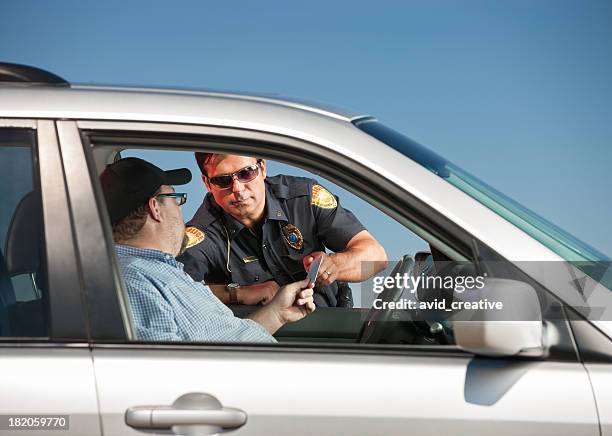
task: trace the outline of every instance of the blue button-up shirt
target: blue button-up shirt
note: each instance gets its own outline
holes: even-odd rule
[[[170,254],[150,249],[143,249],[117,244],[115,248],[124,279],[138,339],[156,341],[195,341],[218,342],[275,342],[274,338],[259,324],[251,320],[237,318],[211,291],[207,286],[195,281],[183,271],[183,264],[175,260]]]

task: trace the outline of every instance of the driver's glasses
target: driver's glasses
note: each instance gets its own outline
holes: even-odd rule
[[[180,206],[186,203],[187,199],[187,193],[162,193],[155,196],[158,197],[167,197],[174,198],[174,199],[179,207]]]
[[[232,184],[235,177],[240,183],[247,183],[251,181],[256,178],[259,174],[261,160],[258,160],[257,163],[243,168],[233,173],[216,176],[209,178],[209,182],[214,185],[222,189],[229,188]]]

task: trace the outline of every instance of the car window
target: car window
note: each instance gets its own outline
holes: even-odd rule
[[[266,160],[268,177],[273,177],[279,174],[306,178],[315,180],[332,194],[337,196],[342,207],[350,210],[371,234],[381,243],[385,250],[390,263],[389,267],[380,273],[381,276],[391,271],[394,265],[406,255],[413,256],[418,252],[429,252],[429,246],[427,242],[387,215],[349,191],[328,180],[324,177],[295,166],[272,160]],[[201,178],[201,173],[191,152],[132,149],[126,149],[121,152],[121,157],[138,157],[146,160],[162,168],[188,168],[192,173],[193,177],[190,183],[177,189],[188,194],[188,200],[182,208],[184,220],[187,222],[192,219],[208,192]],[[361,283],[352,283],[354,302],[354,307],[371,307],[371,296],[369,291],[362,295]]]
[[[531,236],[590,276],[612,290],[612,276],[606,273],[610,267],[610,258],[524,206],[460,168],[456,165],[401,134],[373,119],[365,119],[354,123],[357,127],[405,155],[484,205]]]
[[[384,309],[385,319],[378,323],[379,327],[371,332],[364,332],[366,324],[372,324],[372,316],[381,316],[379,311],[372,310],[377,299],[390,300],[401,299],[392,293],[398,289],[393,289],[381,294],[379,285],[385,277],[398,274],[420,273],[431,260],[430,246],[427,242],[381,211],[352,193],[321,176],[298,167],[271,160],[266,160],[267,177],[273,180],[280,175],[297,178],[292,180],[308,180],[320,186],[336,198],[339,206],[353,214],[363,226],[384,248],[389,262],[388,267],[363,282],[354,282],[343,284],[351,295],[352,303],[341,307],[318,307],[315,312],[298,323],[285,325],[274,336],[281,342],[302,341],[352,343],[358,342],[365,333],[372,335],[372,341],[394,343],[416,343],[422,345],[433,345],[438,344],[429,331],[430,327],[427,321],[415,323],[409,319],[394,319],[398,315]],[[165,169],[186,167],[192,172],[193,178],[187,185],[175,187],[176,191],[186,193],[188,200],[182,207],[183,219],[188,226],[198,211],[208,191],[202,180],[201,173],[192,152],[137,149],[122,149],[121,158],[135,157],[143,159]],[[138,299],[129,299],[137,323],[151,313],[160,310],[157,302],[144,302]],[[257,279],[257,263],[248,259],[243,268],[247,271],[243,276],[232,273],[232,277],[248,280]],[[250,306],[239,304],[229,306],[238,317],[245,317],[262,305]],[[289,271],[291,278],[286,281],[295,281],[307,276],[300,261],[295,271]],[[449,323],[447,329],[448,333],[443,342],[451,345],[453,341]],[[209,240],[213,239],[213,235],[206,235]],[[334,250],[327,249],[328,254]]]
[[[39,337],[47,335],[46,298],[47,278],[45,268],[41,197],[35,166],[35,131],[23,129],[0,129],[0,196],[4,205],[0,209],[0,337]]]
[[[497,304],[478,294],[487,273],[477,262],[471,264],[462,253],[455,258],[448,257],[458,248],[443,246],[441,235],[429,234],[432,239],[424,239],[421,222],[417,220],[399,223],[379,208],[361,198],[363,193],[350,191],[331,182],[325,177],[334,178],[330,168],[323,175],[310,172],[298,167],[267,159],[266,166],[267,178],[274,178],[280,175],[303,178],[311,184],[319,185],[336,198],[324,197],[323,203],[337,204],[352,212],[369,233],[384,247],[389,262],[387,268],[364,280],[357,280],[349,284],[353,297],[353,304],[344,306],[318,305],[314,313],[297,322],[286,324],[273,335],[281,343],[308,342],[338,344],[393,344],[425,346],[455,345],[453,318],[448,311],[460,312],[462,317],[470,316],[476,308],[470,298],[490,304]],[[175,187],[177,192],[187,194],[188,200],[182,207],[183,220],[188,226],[202,204],[207,192],[200,169],[196,163],[193,152],[138,148],[130,148],[112,140],[111,145],[94,147],[96,167],[100,173],[106,165],[121,157],[138,157],[165,169],[187,167],[194,176],[189,184]],[[174,296],[160,298],[158,290],[168,291],[165,276],[147,296],[140,282],[131,274],[127,288],[128,299],[136,325],[146,320],[147,328],[175,328],[176,319],[168,320],[168,314],[176,315],[170,306],[190,306],[192,302],[186,303],[171,300],[184,297],[184,290],[173,290]],[[262,305],[231,305],[225,285],[230,283],[230,279],[196,277],[195,281],[201,281],[213,290],[216,285],[223,284],[221,295],[237,317],[246,318]],[[219,232],[215,247],[208,255],[217,257],[216,264],[222,272],[234,268],[225,257],[227,245],[237,252],[227,233]],[[182,339],[174,335],[151,336],[147,333],[141,336],[137,333],[135,339],[140,341],[229,342],[225,339],[213,340]],[[522,275],[516,275],[511,265],[503,265],[498,271],[489,270],[489,276],[517,280],[512,287],[529,280]],[[258,281],[259,274],[253,253],[244,253],[242,266],[253,280]],[[210,243],[215,237],[204,227],[193,232],[187,239],[195,238],[196,242]],[[479,256],[490,260],[499,258],[484,246],[474,246],[481,250]],[[535,286],[541,304],[545,305],[547,298],[537,284],[531,283],[526,287]],[[230,342],[254,342],[252,337],[243,337],[240,332]],[[131,256],[133,252],[119,253],[120,266],[124,268],[126,255]],[[298,265],[294,272],[306,275],[302,265]],[[150,300],[151,295],[155,295],[154,301],[139,301],[142,295]],[[328,247],[327,253],[337,251],[332,247]],[[246,283],[240,280],[231,280],[241,285]],[[490,308],[485,310],[497,311],[497,306]],[[448,309],[455,301],[458,306]],[[292,244],[288,238],[285,245]],[[296,237],[299,246],[299,231]],[[220,258],[217,251],[224,253]],[[280,239],[290,236],[285,234]]]
[[[328,180],[324,177],[295,166],[268,159],[266,160],[268,177],[273,177],[280,174],[316,180],[322,186],[339,199],[341,205],[352,212],[364,226],[384,247],[388,258],[391,262],[400,260],[404,255],[413,255],[418,252],[428,251],[429,247],[427,242],[384,213],[347,190]],[[182,208],[185,222],[190,221],[202,203],[205,196],[208,192],[202,180],[200,171],[194,158],[193,153],[172,151],[128,149],[121,152],[121,157],[139,157],[153,163],[161,168],[175,168],[184,167],[189,168],[193,176],[191,182],[183,187],[176,189],[188,193],[188,200]],[[355,307],[361,307],[361,293],[358,284],[351,285],[356,287],[355,296]]]

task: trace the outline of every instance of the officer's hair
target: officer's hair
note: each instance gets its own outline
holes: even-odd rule
[[[195,152],[195,158],[199,168],[204,176],[208,177],[207,170],[206,172],[205,166],[211,163],[218,156],[226,156],[226,154],[217,153]]]
[[[143,228],[150,210],[147,202],[136,209],[129,214],[112,225],[113,241],[120,244],[127,242],[136,237],[141,230]],[[158,189],[152,196],[153,197],[160,193],[162,189]],[[164,202],[165,198],[158,198],[158,201]]]
[[[195,152],[195,158],[199,168],[204,176],[208,177],[207,173],[205,169],[205,165],[206,165],[212,161],[217,154],[213,153],[197,152]]]

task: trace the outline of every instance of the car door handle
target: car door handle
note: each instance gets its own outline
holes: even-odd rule
[[[189,393],[180,397],[170,406],[138,406],[127,408],[125,416],[125,421],[128,426],[137,429],[170,429],[179,434],[214,434],[226,429],[234,429],[243,426],[247,420],[247,414],[238,408],[224,407],[214,396],[204,393]]]
[[[226,429],[231,428],[237,428],[245,424],[247,416],[245,412],[239,409],[231,408],[225,408],[218,410],[194,410],[176,409],[169,407],[145,407],[130,407],[126,413],[126,423],[130,426],[135,428],[150,429],[168,429],[176,425],[209,425],[218,426]]]

